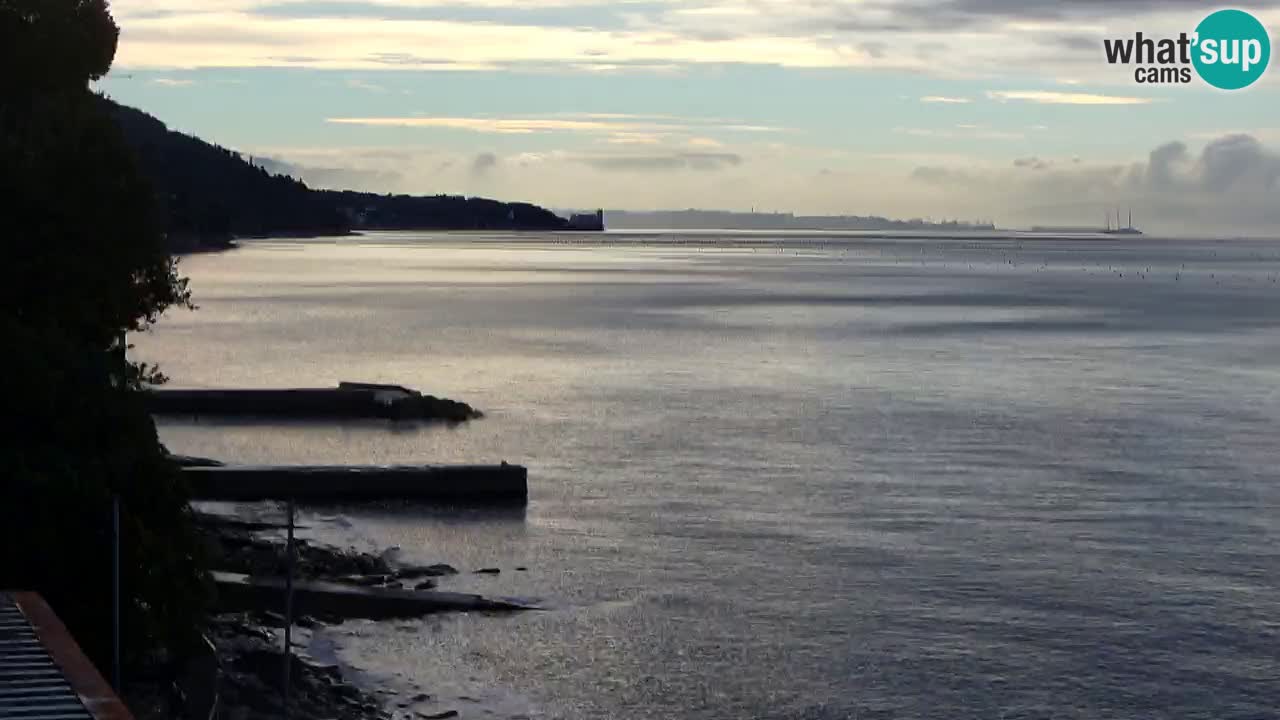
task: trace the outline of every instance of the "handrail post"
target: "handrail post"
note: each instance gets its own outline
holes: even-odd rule
[[[115,691],[119,694],[123,694],[122,682],[120,617],[121,613],[120,573],[121,569],[120,554],[120,499],[118,494],[113,494],[112,499],[112,621],[113,664],[112,671]]]
[[[284,664],[282,678],[283,706],[283,717],[289,719],[290,677],[292,652],[291,641],[291,630],[293,623],[293,585],[295,562],[295,543],[294,536],[295,514],[295,501],[291,496],[287,502],[287,528],[285,602],[284,657]]]

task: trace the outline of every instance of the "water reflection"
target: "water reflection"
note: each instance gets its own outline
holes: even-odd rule
[[[267,463],[515,462],[530,467],[531,504],[519,516],[404,506],[304,508],[303,519],[319,537],[376,551],[396,547],[408,563],[448,562],[462,571],[449,588],[546,601],[549,611],[510,618],[440,617],[400,626],[354,625],[340,643],[347,660],[411,682],[469,712],[578,719],[647,717],[1074,718],[1250,718],[1274,716],[1280,635],[1280,482],[1280,396],[1270,390],[1280,381],[1280,247],[1273,243],[1110,240],[1086,243],[977,239],[752,238],[752,248],[715,246],[716,238],[648,247],[630,239],[591,246],[506,238],[490,243],[405,234],[277,251],[259,246],[186,263],[202,311],[170,318],[138,341],[140,359],[159,361],[176,383],[209,386],[327,384],[349,378],[402,383],[472,403],[488,417],[452,430],[367,427],[162,425],[163,439],[179,452]]]

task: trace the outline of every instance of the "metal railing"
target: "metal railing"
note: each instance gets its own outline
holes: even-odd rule
[[[0,718],[18,720],[93,720],[93,716],[84,705],[69,683],[62,670],[54,661],[36,629],[20,608],[15,598],[5,593],[0,593]]]

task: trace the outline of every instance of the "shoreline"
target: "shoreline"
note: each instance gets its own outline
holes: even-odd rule
[[[240,248],[242,240],[297,239],[312,239],[326,237],[339,237],[358,236],[364,233],[350,229],[340,230],[336,229],[330,231],[290,230],[253,234],[230,234],[216,237],[187,235],[183,234],[169,236],[170,254],[178,257],[182,256],[225,252]]]
[[[284,712],[283,683],[285,617],[279,608],[262,605],[252,609],[229,610],[214,604],[204,634],[207,647],[181,671],[172,686],[156,677],[132,682],[127,701],[139,720],[161,720],[180,712],[192,717],[207,717],[216,710],[217,716],[239,720],[275,720]],[[331,612],[315,612],[294,617],[291,645],[289,714],[297,720],[321,720],[338,717],[360,720],[442,720],[459,715],[456,709],[437,705],[429,690],[413,685],[411,693],[380,686],[337,658],[335,644],[325,632],[357,617]],[[295,578],[335,582],[353,587],[399,589],[432,589],[440,578],[460,571],[444,563],[427,566],[402,565],[375,554],[337,548],[296,538]],[[263,535],[284,529],[279,523],[247,521],[235,516],[194,511],[194,519],[206,545],[210,569],[263,577],[280,577],[285,571],[285,543]]]

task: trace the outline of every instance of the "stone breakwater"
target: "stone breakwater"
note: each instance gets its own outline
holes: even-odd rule
[[[148,408],[153,414],[181,416],[235,416],[348,419],[386,419],[402,421],[433,421],[459,423],[483,417],[483,413],[466,403],[422,393],[402,386],[367,383],[342,382],[333,388],[238,389],[187,389],[153,388],[146,393]]]

